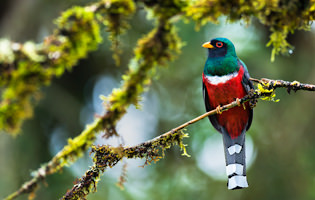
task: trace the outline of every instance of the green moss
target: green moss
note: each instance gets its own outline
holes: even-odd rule
[[[1,66],[10,66],[4,70],[0,85],[4,87],[1,98],[0,109],[0,129],[3,129],[14,134],[18,132],[21,125],[24,120],[32,116],[32,104],[38,100],[40,86],[49,84],[53,76],[59,76],[63,74],[65,70],[69,70],[76,65],[79,59],[86,57],[88,52],[95,50],[101,41],[99,25],[95,19],[94,13],[83,8],[79,7],[75,7],[64,12],[60,18],[56,22],[58,28],[53,35],[46,39],[44,43],[37,45],[31,42],[27,42],[24,44],[13,44],[3,41],[1,42],[0,46],[6,46],[6,52],[0,60]],[[19,61],[14,64],[12,61],[13,58]],[[8,70],[13,68],[15,70]]]
[[[77,180],[75,186],[64,195],[61,199],[68,200],[86,199],[86,196],[91,192],[95,192],[96,190],[96,185],[98,181],[99,177],[101,173],[98,169],[93,168],[89,170],[88,170],[83,177]]]
[[[228,16],[228,21],[244,20],[245,22],[249,22],[251,17],[257,17],[261,23],[269,27],[271,32],[270,39],[268,46],[272,45],[273,49],[271,54],[271,60],[274,60],[276,54],[286,54],[292,47],[286,40],[288,34],[293,32],[297,29],[309,30],[309,24],[313,21],[315,16],[314,5],[315,4],[314,0],[307,0],[303,1],[297,0],[259,0],[251,1],[235,0],[231,1],[227,0],[203,0],[201,1],[193,1],[190,6],[186,7],[186,15],[188,16],[197,22],[199,26],[209,22],[218,23],[218,18],[223,15]]]
[[[104,5],[105,9],[101,10],[98,14],[99,19],[103,22],[106,27],[106,31],[110,32],[109,33],[109,39],[112,43],[111,49],[113,52],[113,57],[117,65],[119,65],[120,61],[119,57],[122,52],[119,45],[119,36],[124,33],[127,28],[129,28],[129,25],[127,20],[134,12],[136,7],[133,1],[131,0],[105,0],[101,3]]]
[[[144,165],[151,164],[152,161],[156,162],[165,156],[165,151],[175,145],[179,146],[183,152],[183,156],[191,157],[187,153],[186,146],[183,142],[183,138],[188,137],[188,134],[181,130],[179,131],[163,135],[157,138],[147,142],[137,145],[133,147],[125,147],[127,148],[119,147],[111,147],[107,145],[99,146],[92,146],[92,153],[94,153],[93,160],[95,168],[100,169],[98,170],[104,171],[108,167],[112,167],[115,165],[124,157],[131,159],[136,158],[145,158],[146,160]]]
[[[143,2],[147,7],[152,9],[156,16],[161,20],[168,20],[177,15],[183,13],[184,9],[187,7],[187,3],[190,1],[176,0],[172,0],[168,1],[162,0],[151,1],[143,0]]]
[[[146,163],[150,164],[153,160],[155,162],[161,158],[164,158],[165,154],[165,151],[175,145],[181,146],[180,147],[183,152],[183,155],[188,156],[185,146],[183,142],[183,138],[188,137],[188,135],[182,131],[178,131],[170,134],[163,135],[155,139],[148,142],[143,143],[134,147],[126,148],[123,151],[123,153],[124,157],[131,158],[144,158],[146,159]]]
[[[77,63],[79,59],[86,57],[88,52],[96,49],[98,45],[102,40],[100,34],[100,28],[95,16],[94,12],[88,10],[88,9],[80,7],[73,7],[62,14],[62,16],[56,20],[56,24],[58,28],[53,36],[48,41],[48,48],[45,48],[46,54],[50,55],[53,67],[51,72],[59,75],[63,73],[63,70],[70,69]],[[53,55],[57,53],[59,52],[64,54],[54,57]],[[58,73],[55,71],[59,71]]]
[[[190,157],[186,151],[186,146],[183,142],[183,138],[188,137],[188,135],[181,130],[180,131],[171,133],[165,134],[157,138],[147,142],[138,145],[133,147],[129,147],[125,148],[121,147],[111,147],[106,145],[102,146],[93,146],[92,149],[94,166],[93,168],[97,169],[103,172],[108,167],[113,167],[124,157],[131,159],[136,158],[144,158],[146,163],[142,166],[149,165],[153,162],[155,163],[165,156],[165,151],[175,145],[179,145],[184,154],[181,155],[185,156]]]

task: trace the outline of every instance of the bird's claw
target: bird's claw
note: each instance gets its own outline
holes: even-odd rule
[[[238,106],[241,106],[241,103],[239,98],[235,98],[237,99],[235,100]]]
[[[217,114],[222,114],[222,110],[221,112],[222,107],[220,105],[215,108],[217,109],[215,109]]]
[[[246,110],[246,108],[245,103],[240,104],[242,103],[241,102],[239,98],[236,98],[235,101],[236,101],[238,106],[241,106],[242,105],[244,110]]]

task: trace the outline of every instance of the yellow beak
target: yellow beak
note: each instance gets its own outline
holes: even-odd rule
[[[202,47],[207,48],[214,48],[214,46],[209,43],[211,42],[207,42],[203,44]]]

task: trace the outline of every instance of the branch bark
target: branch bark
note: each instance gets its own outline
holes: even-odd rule
[[[260,79],[250,78],[251,81],[262,84],[267,86],[267,89],[286,88],[289,94],[291,90],[292,90],[296,92],[297,90],[314,91],[315,91],[315,85],[309,84],[299,83],[301,82],[295,81],[291,82],[282,80],[273,80],[265,78]]]

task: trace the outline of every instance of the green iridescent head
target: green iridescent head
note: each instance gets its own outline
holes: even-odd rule
[[[238,71],[239,68],[237,54],[236,56],[235,48],[232,42],[226,38],[215,38],[211,40],[209,41],[211,42],[207,42],[202,45],[203,47],[208,48],[208,57],[205,65],[204,72],[207,75],[216,75],[221,76]]]

